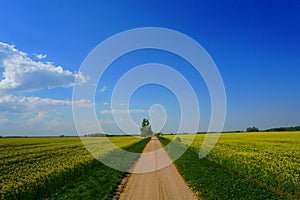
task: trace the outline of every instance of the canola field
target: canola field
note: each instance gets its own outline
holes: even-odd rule
[[[250,181],[267,188],[279,194],[282,194],[292,199],[300,199],[300,132],[260,132],[256,133],[228,133],[222,134],[213,149],[206,158],[207,159],[221,165],[226,168],[243,175]],[[203,141],[205,135],[198,134],[195,138],[190,148],[194,152],[198,153]],[[183,144],[188,141],[191,141],[194,135],[178,135]],[[164,137],[171,139],[175,136],[164,136]]]
[[[80,176],[89,172],[99,166],[99,162],[93,157],[81,142],[80,138],[76,137],[65,137],[61,138],[0,138],[0,199],[36,199],[51,195],[52,192]],[[125,148],[142,141],[142,138],[125,136],[126,137],[113,137],[109,138],[114,144],[122,148]],[[99,137],[100,138],[86,138],[91,141],[91,143],[104,146],[107,145],[103,142],[103,138]],[[104,155],[113,150],[111,149],[103,148],[102,152],[97,152],[97,155]],[[140,148],[142,151],[143,147]]]

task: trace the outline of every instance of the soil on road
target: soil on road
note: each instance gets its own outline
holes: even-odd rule
[[[174,165],[164,150],[162,151],[155,151],[162,148],[160,142],[156,137],[152,137],[152,139],[146,146],[143,152],[144,153],[154,152],[152,156],[146,156],[145,157],[143,153],[135,166],[135,169],[132,171],[147,171],[150,163],[153,166],[159,166],[159,162],[164,162],[171,163],[166,167],[155,171],[143,173],[134,173],[129,176],[123,189],[121,195],[120,193],[119,199],[134,200],[158,200],[162,199],[179,200],[192,200],[197,199],[191,190],[187,186]]]

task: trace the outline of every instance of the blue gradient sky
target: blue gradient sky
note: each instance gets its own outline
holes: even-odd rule
[[[273,127],[300,125],[300,78],[300,2],[295,0],[281,1],[186,1],[67,1],[10,1],[1,1],[0,24],[0,41],[2,45],[0,49],[0,64],[1,82],[9,75],[3,73],[8,67],[3,62],[13,52],[4,48],[3,44],[14,45],[14,49],[24,52],[38,66],[42,63],[52,62],[54,68],[60,66],[64,71],[69,70],[70,75],[57,71],[45,70],[40,77],[51,72],[51,80],[47,86],[37,87],[40,83],[29,73],[30,83],[24,79],[19,88],[10,88],[4,84],[0,85],[0,135],[55,135],[75,133],[70,102],[72,98],[72,89],[71,82],[77,74],[81,64],[90,51],[102,41],[115,34],[129,29],[148,26],[169,28],[183,33],[191,37],[201,44],[214,60],[223,78],[227,96],[227,115],[224,130],[244,130],[249,126],[256,126],[261,129]],[[112,116],[100,113],[110,109],[109,102],[113,87],[120,76],[134,66],[149,62],[162,63],[174,67],[190,80],[199,98],[201,115],[200,131],[205,130],[210,119],[210,109],[209,94],[201,77],[194,74],[191,66],[176,56],[165,52],[150,50],[143,50],[124,56],[114,62],[99,85],[95,104],[100,123],[107,132],[119,132],[112,120]],[[142,87],[133,96],[130,103],[130,108],[137,111],[131,116],[137,124],[143,117],[149,117],[145,112],[152,104],[159,103],[165,106],[168,116],[163,132],[175,132],[180,118],[178,104],[175,97],[165,88],[155,85]],[[93,102],[77,102],[82,106],[91,106]],[[87,123],[87,132],[93,132],[93,125]],[[44,54],[48,56],[39,60],[34,54]],[[151,98],[145,99],[145,94],[151,94]],[[86,82],[82,74],[82,85]],[[17,71],[17,66],[10,68]],[[23,69],[29,66],[20,65]],[[119,110],[123,109],[121,104]]]

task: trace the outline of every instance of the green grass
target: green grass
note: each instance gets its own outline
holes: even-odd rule
[[[73,137],[70,138],[0,138],[0,199],[39,199],[49,197],[56,192],[58,192],[55,197],[60,198],[63,194],[61,190],[67,192],[66,188],[73,188],[78,190],[83,189],[84,185],[80,186],[78,183],[86,177],[90,178],[94,177],[94,182],[98,184],[106,183],[107,188],[113,188],[125,173],[118,174],[112,172],[110,168],[106,167],[93,157],[84,146],[79,138]],[[136,137],[113,137],[109,139],[118,146],[131,151],[142,151],[143,147],[149,141]],[[89,138],[90,146],[97,145],[104,147],[96,153],[104,158],[112,154],[116,155],[116,150],[112,149],[102,138]],[[128,168],[134,161],[138,157],[132,157],[123,165]],[[97,190],[97,194],[102,195],[105,197],[109,194],[104,195]],[[93,183],[92,179],[87,185]],[[99,186],[95,186],[91,188],[98,188]],[[109,189],[110,196],[112,189]],[[96,179],[100,176],[100,180]],[[96,194],[90,191],[91,194]],[[119,160],[112,160],[117,162]]]
[[[190,187],[199,193],[199,196],[205,199],[283,199],[287,198],[296,199],[300,199],[299,194],[299,180],[300,158],[298,149],[300,145],[299,132],[284,133],[252,133],[230,134],[223,134],[211,153],[204,159],[199,159],[198,154],[201,145],[205,135],[196,135],[195,139],[191,146],[175,164],[182,175]],[[166,149],[172,158],[172,152],[176,152],[182,144],[178,143],[171,146],[169,145]],[[192,139],[192,135],[180,135],[182,143]],[[160,138],[163,145],[169,143],[168,135]]]

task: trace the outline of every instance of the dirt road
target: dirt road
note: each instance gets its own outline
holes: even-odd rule
[[[184,181],[173,164],[171,164],[166,167],[162,169],[150,172],[144,173],[134,173],[129,176],[126,184],[121,194],[119,199],[134,200],[159,200],[164,199],[177,200],[175,199],[182,200],[197,199],[194,195],[192,191],[187,187]],[[149,171],[149,165],[156,166],[160,166],[159,162],[164,162],[171,163],[170,159],[164,150],[162,151],[155,151],[161,148],[162,148],[160,143],[156,137],[153,137],[151,141],[147,144],[143,152],[144,153],[148,153],[154,151],[153,156],[145,156],[142,154],[135,167],[134,171]]]

